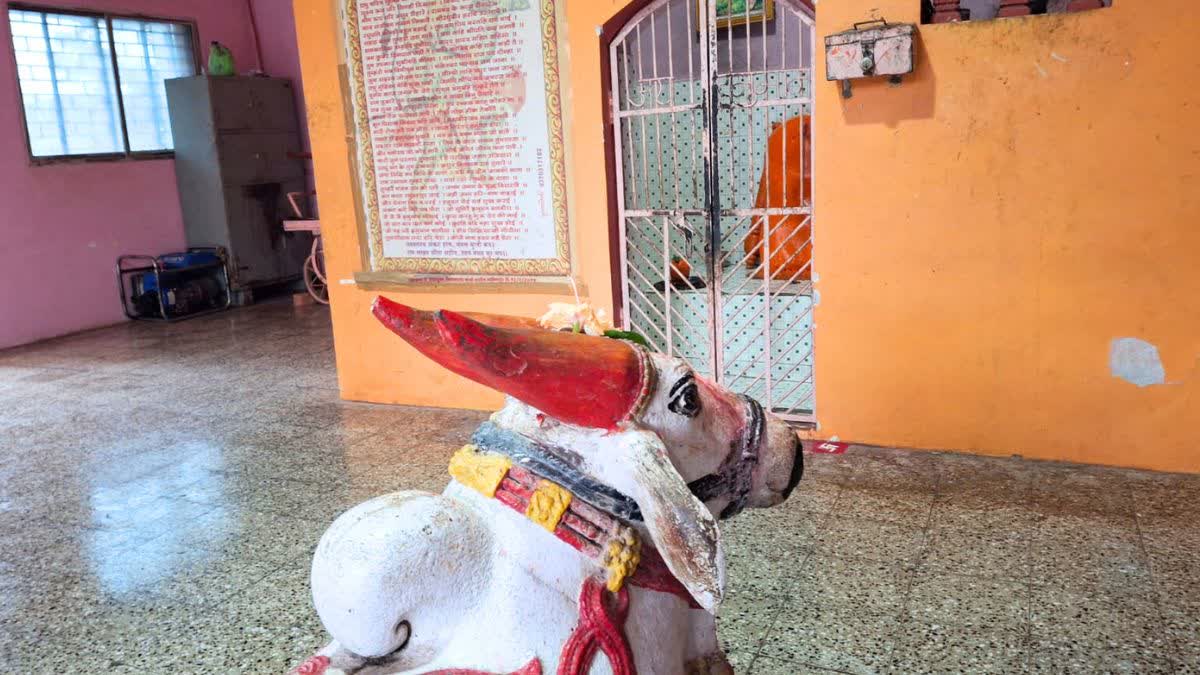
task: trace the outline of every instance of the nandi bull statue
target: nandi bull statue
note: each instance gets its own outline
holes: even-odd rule
[[[449,370],[507,394],[508,400],[449,461],[450,483],[440,496],[408,490],[371,499],[340,516],[321,537],[311,569],[314,606],[334,641],[294,672],[313,673],[481,675],[491,673],[534,675],[732,673],[717,641],[714,616],[725,584],[724,556],[716,520],[750,507],[769,507],[784,501],[802,476],[798,437],[751,398],[739,396],[695,374],[687,364],[621,339],[542,329],[533,319],[421,311],[380,298],[372,305],[375,317],[416,349]]]

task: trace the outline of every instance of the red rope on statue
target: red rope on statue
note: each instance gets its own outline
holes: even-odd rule
[[[623,630],[629,607],[628,589],[624,588],[614,594],[609,594],[603,582],[595,578],[589,578],[584,581],[580,596],[579,605],[580,616],[579,623],[564,645],[560,658],[558,675],[586,675],[598,651],[602,651],[611,665],[613,675],[636,675],[632,652]],[[605,603],[606,595],[615,600],[612,607]]]

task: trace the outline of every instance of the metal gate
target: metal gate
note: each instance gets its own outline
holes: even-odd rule
[[[814,39],[812,11],[798,0],[656,0],[632,17],[609,44],[612,138],[615,163],[622,294],[622,320],[626,328],[640,332],[658,350],[687,360],[698,372],[752,396],[790,421],[813,421],[812,249],[811,148],[809,137]]]

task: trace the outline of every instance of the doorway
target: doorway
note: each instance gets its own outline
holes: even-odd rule
[[[813,422],[815,406],[813,385],[811,123],[814,28],[812,7],[802,0],[655,0],[613,21],[621,23],[601,41],[606,63],[609,173],[615,301],[624,328],[641,333],[656,350],[687,360],[697,372],[756,399],[791,422]]]

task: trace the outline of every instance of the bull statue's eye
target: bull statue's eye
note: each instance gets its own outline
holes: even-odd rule
[[[698,389],[693,377],[690,373],[674,384],[669,394],[668,410],[689,417],[696,417],[701,412],[701,403]]]

